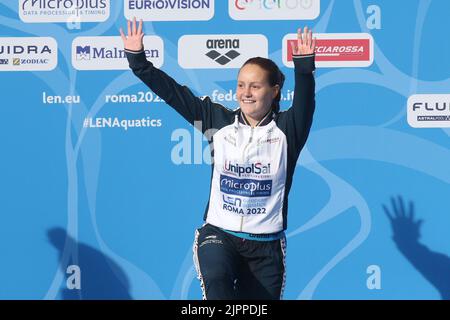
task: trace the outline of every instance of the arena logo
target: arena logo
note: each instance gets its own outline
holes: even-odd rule
[[[320,0],[229,0],[229,14],[232,19],[237,20],[312,20],[318,17],[320,13]]]
[[[46,71],[54,69],[57,65],[57,53],[58,53],[56,40],[50,37],[7,37],[3,38],[0,38],[0,71]]]
[[[407,104],[407,119],[410,126],[416,128],[450,128],[450,94],[418,94],[410,97]]]
[[[241,54],[234,49],[239,49],[240,45],[239,44],[239,39],[226,39],[228,40],[220,39],[208,39],[206,45],[207,49],[213,49],[204,54],[208,57],[221,65],[225,65],[239,56]],[[226,52],[227,53],[222,54],[215,49],[232,49]]]
[[[178,61],[181,67],[188,69],[193,69],[240,68],[245,61],[254,56],[268,57],[268,41],[266,37],[262,35],[254,34],[256,35],[186,35],[181,37],[178,42]]]
[[[72,64],[75,69],[80,70],[128,70],[129,66],[121,38],[117,36],[107,36],[103,37],[76,37],[72,43]],[[163,50],[163,40],[157,36],[145,36],[143,40],[144,44],[146,57],[158,68],[162,66],[164,57]]]
[[[374,42],[372,36],[366,33],[355,33],[351,34],[315,34],[316,40],[316,57],[315,59],[317,67],[368,67],[372,65],[374,58]],[[296,44],[297,34],[287,34],[283,39],[283,54],[283,63],[289,67],[293,67],[292,49]]]
[[[210,20],[214,15],[214,0],[124,0],[124,14],[127,19],[131,19],[135,17],[146,21],[202,21]]]
[[[19,0],[19,14],[21,21],[29,23],[43,23],[66,22],[76,19],[81,22],[102,22],[107,20],[110,14],[110,0]]]

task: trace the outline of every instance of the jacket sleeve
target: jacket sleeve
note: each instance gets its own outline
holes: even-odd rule
[[[168,104],[172,107],[190,123],[193,125],[195,121],[201,121],[203,134],[208,129],[213,127],[213,109],[219,106],[211,102],[210,98],[201,99],[193,94],[189,88],[178,83],[164,72],[153,66],[151,62],[147,60],[144,51],[134,52],[136,51],[125,50],[129,65],[135,75],[145,83],[148,87]]]
[[[287,132],[291,135],[290,139],[294,142],[296,154],[300,152],[306,142],[312,124],[313,116],[315,109],[315,81],[313,72],[315,69],[315,54],[310,55],[304,55],[294,56],[293,58],[295,69],[295,85],[293,103],[290,109],[287,110],[286,117]]]

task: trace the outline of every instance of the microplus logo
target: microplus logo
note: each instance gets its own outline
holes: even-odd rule
[[[19,0],[19,14],[21,21],[29,23],[44,23],[67,22],[76,18],[81,22],[102,22],[107,20],[110,14],[110,0]]]
[[[148,21],[201,21],[210,20],[214,15],[214,0],[124,0],[124,14],[127,19],[131,19],[134,17]]]
[[[56,40],[50,37],[7,37],[3,38],[0,38],[0,57],[2,61],[0,64],[0,71],[46,71],[53,70],[57,65],[57,44]]]
[[[72,64],[75,69],[80,70],[128,70],[129,66],[123,46],[121,38],[116,36],[106,36],[104,37],[76,37],[72,43]],[[144,45],[146,57],[158,68],[162,67],[164,55],[163,40],[157,36],[144,36]]]
[[[240,68],[245,61],[254,56],[268,57],[268,41],[266,37],[262,35],[255,34],[253,35],[190,35],[182,36],[178,42],[178,59],[180,66],[186,69],[229,68]]]
[[[407,104],[407,119],[410,126],[416,128],[450,128],[450,94],[418,94],[410,97]]]
[[[315,34],[316,40],[316,52],[315,62],[317,67],[368,67],[373,64],[374,56],[374,51],[373,47],[374,43],[372,36],[366,33],[353,33],[349,34]],[[283,63],[289,67],[293,67],[292,47],[297,43],[297,34],[287,34],[283,39],[282,49]]]
[[[262,180],[242,179],[238,179],[228,176],[224,175],[220,175],[220,188],[221,192],[228,194],[249,197],[266,197],[271,195],[272,185],[272,180]]]
[[[232,19],[237,20],[312,20],[318,17],[320,13],[320,0],[229,0],[229,14]]]

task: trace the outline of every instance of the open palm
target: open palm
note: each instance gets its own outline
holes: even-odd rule
[[[308,27],[305,27],[302,34],[302,29],[300,28],[298,29],[297,36],[297,43],[293,46],[292,51],[293,55],[306,55],[313,54],[315,51],[316,44],[316,40],[317,39],[313,38],[312,30],[308,30]]]
[[[402,197],[398,196],[397,198],[391,198],[392,210],[390,210],[387,206],[383,205],[384,210],[391,223],[394,235],[394,239],[402,240],[407,241],[418,240],[420,237],[420,231],[423,220],[415,220],[414,207],[414,203],[410,201],[407,209]]]
[[[124,44],[124,48],[128,50],[135,51],[141,51],[143,48],[143,40],[144,34],[142,31],[143,23],[141,18],[137,27],[136,22],[136,18],[134,18],[133,21],[127,20],[127,35],[126,37],[121,27],[120,29],[120,34]]]

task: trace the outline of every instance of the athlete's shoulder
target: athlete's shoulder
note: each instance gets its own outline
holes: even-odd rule
[[[214,101],[208,96],[200,96],[199,98],[204,102],[209,105],[210,105],[213,110],[213,112],[220,113],[227,116],[234,116],[239,110],[239,108],[233,109],[231,109],[220,103]]]
[[[201,96],[199,97],[207,107],[205,111],[207,114],[206,118],[209,123],[208,127],[211,128],[220,129],[230,124],[234,121],[235,115],[239,112],[239,108],[235,109],[231,109],[223,105],[223,104],[212,101],[209,96]]]

